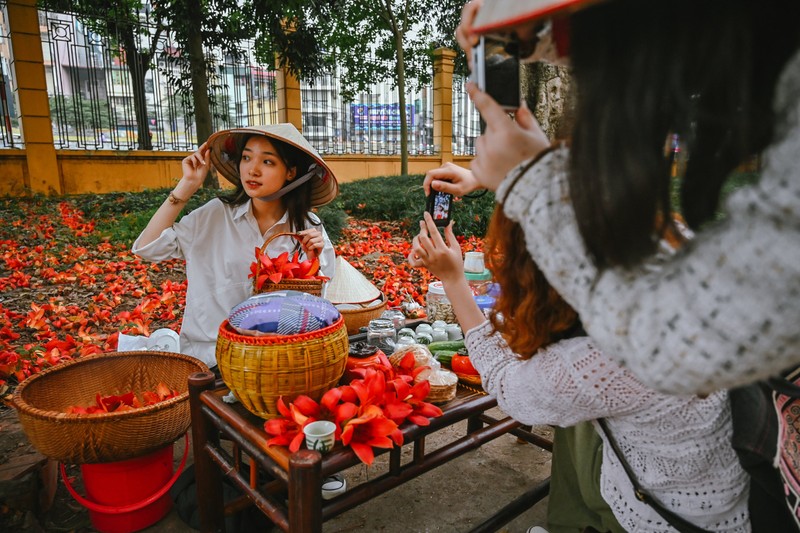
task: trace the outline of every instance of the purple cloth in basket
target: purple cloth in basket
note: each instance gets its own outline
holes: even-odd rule
[[[251,297],[234,307],[229,314],[229,322],[236,329],[243,333],[250,331],[255,332],[288,335],[310,332],[330,326],[339,318],[340,314],[333,304],[327,300],[304,292],[287,290],[260,294]]]

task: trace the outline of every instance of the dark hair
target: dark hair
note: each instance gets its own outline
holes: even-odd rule
[[[797,0],[684,0],[664,1],[618,0],[593,6],[572,16],[570,54],[577,91],[577,104],[569,177],[571,195],[580,231],[589,251],[600,268],[614,265],[633,266],[656,251],[658,241],[672,219],[670,161],[665,155],[666,138],[676,133],[687,142],[689,159],[681,186],[680,207],[689,226],[695,229],[712,218],[717,210],[721,188],[731,171],[771,143],[775,120],[771,107],[778,76],[798,45],[799,10]]]
[[[310,222],[313,225],[319,225],[307,216],[311,208],[312,179],[308,181],[281,197],[281,201],[287,209],[289,222],[293,231],[299,231],[305,228],[306,222]],[[273,144],[279,157],[289,169],[296,168],[296,174],[295,178],[299,178],[306,173],[313,162],[313,158],[301,150],[281,140],[264,136]],[[229,205],[240,205],[251,199],[246,193],[240,180],[231,193],[219,196],[220,200]],[[236,167],[238,172],[243,150],[250,138],[258,135],[242,135],[237,139],[236,154]]]

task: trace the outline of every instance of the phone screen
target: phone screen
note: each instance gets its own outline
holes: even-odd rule
[[[511,40],[502,40],[486,36],[482,36],[477,46],[473,48],[473,78],[479,88],[487,93],[500,105],[509,111],[519,108],[521,100],[520,85],[520,64],[517,43]]]
[[[435,225],[443,227],[448,225],[451,219],[451,211],[453,200],[452,194],[439,191],[431,191],[427,201],[427,209],[434,221]]]

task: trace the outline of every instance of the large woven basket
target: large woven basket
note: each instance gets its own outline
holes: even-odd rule
[[[380,317],[387,306],[387,302],[385,294],[381,293],[381,297],[382,303],[372,307],[365,307],[358,309],[338,309],[344,318],[347,329],[348,335],[354,335],[359,333],[361,327],[368,325],[370,321]]]
[[[267,279],[260,289],[256,287],[257,282],[260,272],[260,262],[256,262],[256,268],[255,275],[253,279],[253,293],[255,294],[287,290],[293,290],[308,293],[317,296],[321,296],[322,290],[323,280],[319,279],[283,279],[277,284]],[[300,241],[300,237],[294,233],[283,232],[273,235],[266,240],[261,248],[261,253],[266,253],[267,246],[274,240],[279,237],[288,236]]]
[[[83,357],[45,370],[28,378],[17,387],[13,399],[22,427],[33,446],[44,455],[65,463],[81,464],[120,461],[140,456],[157,450],[174,441],[187,431],[190,424],[190,414],[188,392],[188,378],[192,373],[208,371],[207,365],[192,357],[175,353],[149,351],[112,353]],[[152,405],[128,411],[87,415],[65,413],[68,406],[85,406],[94,404],[97,394],[105,395],[154,390],[160,382],[180,392],[178,396]]]
[[[318,401],[328,390],[337,385],[344,372],[349,350],[348,337],[343,318],[339,317],[331,326],[312,332],[294,335],[247,336],[237,333],[226,320],[220,327],[216,348],[216,356],[222,379],[241,402],[249,411],[265,419],[278,417],[277,402],[282,395],[287,403],[300,395],[306,395]]]

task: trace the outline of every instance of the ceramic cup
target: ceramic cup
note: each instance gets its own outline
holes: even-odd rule
[[[335,440],[335,424],[330,421],[314,421],[307,425],[303,429],[305,436],[306,447],[310,450],[315,450],[325,454],[333,448]]]

